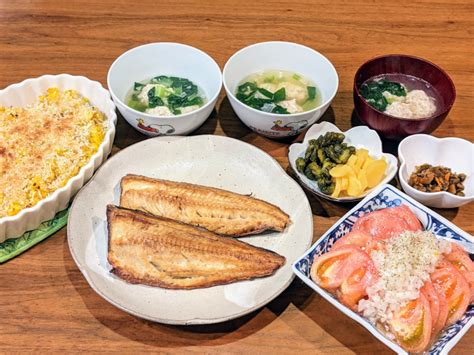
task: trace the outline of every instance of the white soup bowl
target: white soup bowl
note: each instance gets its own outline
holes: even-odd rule
[[[114,61],[109,70],[107,80],[110,93],[121,114],[130,125],[140,132],[150,136],[173,135],[186,135],[202,125],[210,115],[215,105],[222,86],[222,77],[220,69],[217,64],[209,55],[198,49],[184,44],[163,42],[146,44],[129,50],[121,55]],[[125,99],[135,82],[147,80],[160,75],[174,76],[188,79],[198,86],[204,93],[206,97],[206,103],[197,110],[177,116],[157,116],[138,111],[127,106]]]
[[[244,124],[254,131],[265,136],[273,138],[281,138],[296,135],[317,121],[328,108],[337,92],[339,80],[336,70],[331,62],[324,56],[311,48],[291,42],[263,42],[246,47],[235,53],[227,62],[223,71],[224,88],[234,111]],[[315,108],[305,112],[290,114],[277,114],[260,111],[249,106],[238,100],[235,95],[238,86],[244,78],[251,74],[267,70],[278,70],[294,72],[311,81],[316,85],[318,92],[321,96],[321,104]]]

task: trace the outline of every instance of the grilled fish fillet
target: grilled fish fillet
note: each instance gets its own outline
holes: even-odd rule
[[[266,230],[283,231],[290,221],[289,216],[277,207],[264,201],[220,189],[186,183],[155,179],[134,175],[126,175],[121,182],[121,196],[120,205],[126,208],[144,211],[154,215],[165,217],[204,228],[215,233],[231,236],[242,236],[259,233]]]
[[[138,283],[172,289],[190,289],[207,287],[239,281],[252,279],[271,275],[285,263],[285,258],[273,252],[247,244],[236,239],[217,235],[208,231],[165,218],[154,216],[138,211],[131,210],[109,205],[107,209],[108,233],[108,261],[113,267],[112,273],[131,283]]]

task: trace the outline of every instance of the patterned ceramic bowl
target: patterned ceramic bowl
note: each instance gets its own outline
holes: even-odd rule
[[[109,70],[107,80],[110,93],[118,109],[128,123],[138,131],[149,136],[178,135],[186,135],[196,129],[205,122],[210,115],[217,101],[222,85],[222,76],[219,66],[209,55],[198,49],[184,44],[163,42],[142,45],[129,50],[122,54],[114,61]],[[196,83],[205,94],[207,102],[197,110],[177,116],[157,116],[135,110],[125,104],[125,97],[136,81],[147,80],[159,75],[177,76],[188,79]]]
[[[297,171],[296,166],[296,159],[304,156],[306,150],[310,139],[315,139],[328,132],[341,132],[338,127],[331,123],[327,122],[321,122],[313,126],[308,130],[302,143],[295,143],[290,146],[288,157],[290,165],[298,179],[307,189],[316,195],[325,199],[337,202],[352,202],[360,200],[371,192],[375,188],[365,191],[363,195],[359,197],[344,197],[334,198],[321,192],[316,182],[307,178],[305,175]],[[379,158],[384,157],[388,164],[384,177],[380,184],[388,183],[393,179],[396,174],[398,166],[398,162],[395,156],[387,153],[383,153],[382,148],[382,143],[376,131],[372,130],[365,126],[357,126],[343,133],[346,137],[345,142],[358,148],[363,148],[367,149],[372,157]]]
[[[399,354],[407,354],[405,351],[379,331],[376,327],[359,315],[340,303],[335,297],[317,285],[310,277],[310,269],[315,256],[323,254],[330,250],[335,242],[350,231],[355,221],[365,213],[388,207],[394,207],[402,204],[408,206],[416,215],[425,228],[440,236],[447,238],[469,243],[474,243],[474,237],[463,231],[444,218],[403,193],[391,185],[382,185],[365,198],[338,221],[297,261],[293,265],[293,270],[298,277],[319,294],[342,312],[363,326],[379,340]],[[433,344],[429,351],[430,354],[447,354],[450,350],[470,328],[474,322],[474,305],[471,304],[463,317],[456,323],[444,329],[437,341]]]
[[[271,138],[281,138],[296,135],[317,121],[328,108],[337,92],[339,80],[336,70],[330,61],[320,53],[305,46],[289,42],[263,42],[246,47],[235,53],[227,62],[223,71],[223,81],[227,96],[234,110],[243,123],[255,132]],[[237,99],[235,95],[238,85],[246,76],[265,70],[284,70],[300,74],[314,82],[322,97],[321,103],[318,107],[305,112],[290,114],[277,114],[260,111],[246,105]]]

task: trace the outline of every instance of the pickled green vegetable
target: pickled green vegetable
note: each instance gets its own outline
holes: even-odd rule
[[[298,158],[295,163],[298,171],[303,174],[309,179],[315,181],[322,192],[329,195],[333,193],[335,186],[333,179],[330,174],[329,171],[338,164],[345,164],[351,155],[355,154],[356,148],[343,142],[345,138],[344,134],[335,132],[329,132],[320,136],[316,139],[311,139],[303,157]]]

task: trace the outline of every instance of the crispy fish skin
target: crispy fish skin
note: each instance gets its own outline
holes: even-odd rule
[[[108,234],[108,261],[113,267],[111,272],[130,283],[137,283],[171,289],[191,289],[208,287],[269,276],[285,264],[285,258],[277,253],[253,246],[233,238],[226,237],[198,228],[165,218],[150,215],[143,212],[107,205]]]
[[[215,233],[230,236],[242,236],[255,234],[268,230],[283,231],[290,222],[289,216],[277,207],[264,201],[243,195],[220,189],[192,184],[151,178],[129,174],[121,179],[121,196],[120,205],[126,208],[140,210],[155,215],[169,218],[204,228]]]

